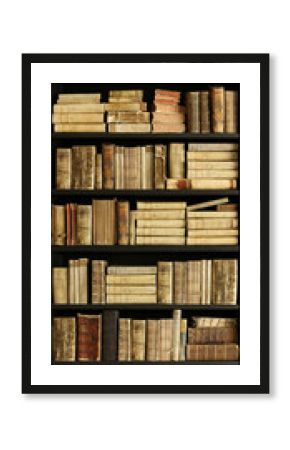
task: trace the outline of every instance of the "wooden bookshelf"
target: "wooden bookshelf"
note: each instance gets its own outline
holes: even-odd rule
[[[93,199],[100,198],[108,198],[125,199],[133,204],[140,199],[168,200],[172,199],[186,201],[190,203],[209,200],[221,197],[229,197],[234,203],[239,203],[240,193],[239,189],[221,190],[140,190],[55,190],[55,148],[60,147],[68,147],[72,145],[95,145],[100,146],[102,142],[118,143],[122,145],[141,145],[159,143],[180,142],[229,142],[240,143],[240,133],[211,133],[205,134],[181,133],[56,133],[52,130],[51,138],[52,173],[51,186],[51,192],[52,202],[59,204],[70,202],[89,202]],[[239,260],[240,246],[222,245],[218,246],[212,245],[172,245],[86,246],[58,246],[52,245],[51,250],[52,267],[57,266],[75,255],[76,258],[86,257],[91,258],[109,259],[110,264],[125,263],[127,259],[137,265],[155,263],[160,258],[173,261],[178,259],[183,260],[199,257],[220,258],[234,257]],[[173,309],[181,309],[186,317],[195,314],[214,316],[240,318],[240,302],[238,293],[238,305],[199,305],[177,304],[84,304],[51,305],[51,317],[80,313],[97,313],[107,310],[118,310],[127,317],[137,317],[141,314],[145,317],[164,317],[171,317]],[[193,90],[210,88],[210,84],[171,84],[99,84],[52,84],[52,106],[58,93],[100,91],[105,98],[110,89],[144,89],[145,95],[144,101],[151,103],[154,88],[179,90],[183,93]],[[131,361],[126,362],[114,361],[86,362],[52,362],[52,364],[70,364],[74,365],[89,364],[101,365],[106,364],[131,364],[144,365],[151,364],[226,365],[237,365],[240,361],[193,361],[165,362]],[[239,90],[239,84],[220,83],[227,88]]]

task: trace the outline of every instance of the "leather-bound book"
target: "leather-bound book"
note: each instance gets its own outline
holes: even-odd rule
[[[145,359],[145,355],[146,349],[145,345],[146,339],[146,321],[144,320],[140,320],[134,319],[132,322],[132,360],[135,361],[144,361]]]
[[[114,158],[114,154],[115,146],[112,144],[103,144],[102,147],[102,151],[103,173],[103,188],[106,189],[114,189],[114,179],[115,175]]]
[[[119,321],[119,327],[118,350],[118,360],[121,361],[129,361],[131,360],[132,348],[132,333],[131,328],[132,320],[130,319],[124,318],[120,318]]]
[[[121,245],[129,245],[129,202],[127,201],[119,201],[117,204],[117,210],[118,232],[118,244]]]
[[[200,132],[203,133],[210,133],[210,109],[209,92],[207,91],[201,91],[200,94]]]
[[[92,304],[102,304],[106,303],[106,290],[105,281],[106,273],[107,261],[101,260],[92,260]]]
[[[103,320],[102,324],[103,336],[102,341],[103,345],[102,346],[102,353],[104,361],[114,361],[118,360],[118,324],[119,312],[116,310],[104,310],[102,316],[102,320]]]
[[[75,302],[75,264],[74,260],[69,260],[68,265],[68,303],[70,304],[74,304]]]
[[[85,190],[94,189],[95,185],[95,168],[96,146],[72,146],[72,189],[83,189]]]
[[[74,317],[54,317],[53,320],[53,360],[57,362],[62,362],[75,361],[76,357],[76,321]]]
[[[77,241],[77,217],[76,219],[77,213],[77,205],[73,203],[70,204],[71,216],[71,245],[76,245]]]
[[[63,205],[52,205],[52,244],[55,245],[65,245],[66,243],[66,213],[65,206]]]
[[[238,130],[238,92],[236,91],[225,91],[225,101],[226,115],[225,128],[225,132],[230,133],[236,133]]]
[[[191,328],[188,329],[188,344],[208,344],[213,343],[217,344],[232,343],[237,343],[237,331],[235,326],[227,327],[209,327],[201,328],[203,327]]]
[[[239,359],[239,346],[236,344],[188,344],[186,351],[186,359],[191,361],[196,360],[217,361],[232,360],[234,361]]]
[[[56,151],[56,189],[71,189],[72,167],[72,163],[71,148],[57,148]]]
[[[98,189],[102,189],[103,185],[103,168],[102,155],[101,153],[97,153],[96,158],[95,177],[95,188]]]
[[[173,329],[172,334],[173,332],[172,341],[172,349],[173,347],[172,354],[172,360],[175,361],[179,361],[180,353],[180,340],[181,334],[180,336],[181,330],[181,320],[182,314],[181,310],[175,310],[173,313]]]
[[[79,261],[79,303],[82,304],[87,304],[88,302],[88,259],[86,258],[80,258]]]
[[[185,144],[183,143],[170,143],[169,148],[169,177],[172,178],[183,179],[185,176]]]
[[[93,200],[93,245],[115,245],[117,241],[116,213],[116,200],[115,199],[111,200]]]
[[[52,281],[53,303],[56,304],[67,304],[68,302],[68,283],[67,268],[65,267],[54,267],[52,270]]]
[[[78,203],[77,208],[76,216],[77,222],[77,245],[92,245],[92,205],[79,205]]]
[[[157,265],[157,299],[158,303],[164,303],[169,304],[173,303],[174,287],[174,269],[173,262],[169,262],[159,261]]]
[[[102,319],[101,315],[90,315],[78,314],[77,317],[78,339],[77,344],[77,357],[79,361],[101,361],[101,347],[102,325]]]
[[[215,133],[223,133],[225,130],[225,119],[226,115],[225,104],[225,91],[223,87],[212,87],[211,90],[211,107],[212,131]]]
[[[166,174],[167,160],[167,149],[165,145],[161,144],[156,144],[155,147],[155,165],[154,169],[155,185],[155,189],[164,189],[165,187]]]
[[[187,92],[186,97],[186,103],[187,123],[187,128],[188,132],[193,133],[200,133],[200,92],[196,91],[197,92]]]

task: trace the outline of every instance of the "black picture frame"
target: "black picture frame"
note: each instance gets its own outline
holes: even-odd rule
[[[133,394],[222,394],[229,393],[248,394],[269,393],[269,54],[22,54],[22,61],[22,393],[40,393],[55,394],[59,393],[110,394],[128,393]],[[249,63],[260,64],[260,207],[260,242],[261,246],[260,259],[261,266],[260,291],[260,384],[254,385],[130,385],[32,385],[31,380],[31,66],[34,63],[117,63],[123,64],[130,63]]]

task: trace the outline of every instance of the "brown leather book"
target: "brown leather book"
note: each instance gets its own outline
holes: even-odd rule
[[[79,361],[101,361],[101,351],[102,323],[102,315],[90,315],[78,314],[77,317],[78,337],[77,356]]]
[[[57,148],[56,151],[56,189],[71,189],[72,167],[72,157],[70,148]]]
[[[190,304],[200,304],[201,302],[201,261],[197,260],[193,260],[191,261],[187,261],[187,274],[188,282],[187,299],[187,303]]]
[[[132,320],[132,360],[135,361],[144,361],[145,359],[146,349],[145,345],[146,339],[146,321],[144,320],[139,320],[136,319]]]
[[[119,312],[116,310],[104,310],[102,316],[102,349],[103,361],[114,361],[118,360],[118,324]]]
[[[107,261],[101,260],[92,260],[92,304],[102,304],[106,303],[106,290],[105,279],[106,275]]]
[[[214,361],[235,360],[239,360],[239,346],[236,344],[200,344],[202,345],[196,344],[198,345],[187,345],[186,352],[186,359],[191,361],[198,360]]]
[[[129,361],[131,360],[132,352],[132,332],[131,328],[132,320],[130,319],[124,318],[120,318],[119,321],[119,325],[118,348],[118,360],[121,361]]]
[[[74,317],[54,317],[53,320],[53,360],[57,362],[75,361],[76,357],[76,321]]]
[[[118,232],[118,244],[121,245],[129,245],[129,202],[127,201],[119,201],[117,204],[117,210]]]
[[[183,179],[185,176],[185,144],[183,143],[170,143],[169,148],[169,177],[172,178]]]
[[[66,213],[65,206],[63,205],[52,205],[52,245],[65,245],[66,243]]]
[[[116,199],[111,200],[93,200],[93,245],[114,245],[117,243],[116,212]]]
[[[185,261],[177,261],[175,262],[174,263],[174,303],[177,304],[183,304],[187,302],[187,288],[188,284],[187,267],[187,262]]]
[[[157,299],[158,303],[164,303],[169,304],[173,303],[174,287],[174,267],[173,262],[158,261],[157,266]]]
[[[226,115],[225,102],[225,91],[223,87],[212,87],[210,93],[211,91],[211,115],[212,131],[215,133],[223,133],[225,130],[225,119]]]
[[[236,327],[232,327],[228,326],[229,327],[209,327],[201,328],[203,327],[192,328],[188,328],[188,344],[216,344],[237,343],[237,332]]]
[[[222,204],[217,206],[217,211],[238,211],[238,204],[233,203],[230,203],[226,204],[222,205]]]
[[[200,92],[196,91],[197,92],[187,92],[186,95],[186,103],[187,123],[187,128],[188,132],[193,133],[200,133]]]
[[[167,162],[167,149],[165,145],[161,144],[156,144],[155,147],[155,159],[154,176],[155,178],[154,183],[155,189],[165,189],[166,172]]]
[[[103,144],[102,147],[102,152],[103,174],[103,188],[106,189],[114,189],[114,179],[115,175],[114,160],[114,152],[115,148],[114,144]]]
[[[65,267],[54,267],[52,270],[52,281],[53,303],[56,304],[67,304],[68,302],[68,279],[67,268]]]
[[[210,108],[209,95],[209,91],[201,91],[200,94],[200,132],[203,133],[210,133]]]
[[[92,245],[92,205],[82,205],[78,204],[76,210],[77,233],[77,245]]]
[[[226,113],[225,128],[225,132],[230,133],[236,133],[238,130],[238,92],[236,91],[225,91],[225,105]]]

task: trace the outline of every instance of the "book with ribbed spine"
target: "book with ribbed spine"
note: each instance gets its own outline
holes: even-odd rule
[[[158,303],[173,304],[174,286],[174,267],[173,262],[162,261],[158,261],[157,266],[157,299]]]
[[[117,240],[116,213],[116,198],[111,200],[93,200],[92,204],[93,212],[93,245],[112,245],[116,244]]]
[[[129,245],[129,202],[127,201],[119,201],[117,204],[117,220],[118,224],[117,228],[118,238],[118,245]]]
[[[200,94],[199,90],[194,92],[187,92],[186,95],[186,104],[187,124],[187,128],[188,132],[193,133],[200,133]]]
[[[211,91],[211,110],[212,130],[215,133],[223,133],[225,130],[225,89],[221,85],[216,87],[212,87],[210,93]]]
[[[74,317],[53,317],[53,335],[52,339],[53,347],[53,360],[56,362],[66,362],[75,361],[76,357],[76,321]]]
[[[71,148],[57,148],[56,151],[56,189],[71,189],[72,173],[72,153]]]
[[[118,360],[121,361],[131,361],[132,351],[132,329],[131,331],[132,320],[127,318],[120,318],[119,320],[119,324],[118,351]]]
[[[79,361],[101,361],[101,357],[102,321],[102,315],[92,315],[78,314],[77,317],[78,332],[77,335],[78,342],[77,349],[77,357]]]
[[[114,144],[103,144],[102,146],[102,150],[103,176],[103,188],[106,189],[114,189],[115,166],[114,163],[114,154],[115,148]]]
[[[107,261],[103,260],[92,260],[92,304],[102,304],[106,303],[106,284],[105,279],[106,275]]]
[[[146,350],[146,321],[144,320],[139,320],[136,319],[132,320],[132,360],[135,361],[143,361],[145,360]]]
[[[82,205],[78,204],[76,210],[77,232],[77,245],[92,245],[92,205]]]

